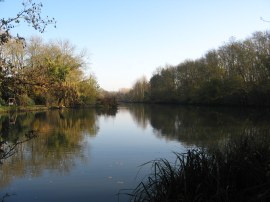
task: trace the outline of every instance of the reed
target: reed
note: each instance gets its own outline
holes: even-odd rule
[[[221,143],[214,147],[206,149],[205,148],[188,150],[186,153],[175,153],[177,159],[172,163],[165,159],[161,159],[152,161],[152,174],[144,181],[140,183],[132,193],[131,201],[155,201],[166,202],[181,201],[185,202],[198,201],[270,201],[270,137],[267,135],[256,136],[258,135],[245,135],[238,137],[232,138],[226,142]]]

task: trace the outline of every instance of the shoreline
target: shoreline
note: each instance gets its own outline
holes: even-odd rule
[[[17,111],[18,112],[42,111],[53,110],[57,110],[75,108],[90,108],[103,109],[108,107],[101,105],[89,105],[85,106],[67,107],[52,106],[38,105],[33,105],[31,106],[0,106],[0,114],[5,113]],[[224,105],[214,105],[194,104],[173,103],[163,102],[119,102],[118,106],[119,105],[124,104],[140,104],[154,106],[159,105],[168,106],[172,106],[193,107],[214,108],[227,108],[236,109],[234,108],[241,109],[251,109],[260,110],[264,109],[268,111],[270,107],[266,106],[267,107],[257,106],[244,106]],[[108,109],[112,109],[111,105]]]
[[[21,112],[34,111],[40,111],[49,110],[50,108],[51,107],[47,107],[44,105],[35,105],[31,106],[16,106],[18,107],[10,106],[0,106],[0,113],[7,113],[13,111]]]
[[[0,114],[2,113],[15,112],[13,111],[22,112],[38,111],[55,110],[67,109],[76,108],[89,108],[96,107],[93,105],[71,107],[67,107],[53,106],[37,105],[33,105],[31,106],[0,106]]]

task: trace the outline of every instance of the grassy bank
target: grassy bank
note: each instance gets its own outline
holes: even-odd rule
[[[258,136],[249,134],[238,137],[218,145],[214,148],[208,149],[204,149],[190,150],[186,153],[182,154],[176,153],[176,160],[173,164],[164,159],[156,160],[152,162],[153,173],[145,181],[140,183],[132,194],[132,201],[160,201],[164,202],[181,201],[185,202],[198,201],[270,201],[270,139],[269,135]]]
[[[40,111],[47,110],[50,108],[43,105],[34,105],[32,106],[0,106],[0,113],[5,113],[11,111],[20,111],[18,112],[27,111]]]

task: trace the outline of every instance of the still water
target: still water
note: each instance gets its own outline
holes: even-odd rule
[[[51,201],[79,202],[90,201],[99,202],[128,201],[129,197],[125,193],[129,193],[131,189],[136,187],[140,181],[150,173],[150,165],[142,166],[141,165],[154,159],[165,158],[174,162],[174,152],[185,152],[188,148],[205,147],[225,140],[231,136],[252,132],[261,133],[270,131],[270,117],[268,111],[236,109],[187,107],[171,106],[124,105],[113,111],[101,111],[93,109],[76,109],[55,110],[43,112],[12,113],[0,116],[0,131],[1,153],[12,149],[10,157],[1,160],[0,171],[0,201],[25,201],[29,202],[36,201]],[[13,148],[15,142],[26,141]],[[36,137],[28,138],[29,134],[35,134]]]

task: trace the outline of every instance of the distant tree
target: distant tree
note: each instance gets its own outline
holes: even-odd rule
[[[92,75],[90,75],[90,76],[82,80],[78,83],[78,91],[79,99],[82,105],[83,104],[91,104],[95,103],[97,98],[99,94],[100,87],[99,86],[96,77]]]
[[[136,102],[140,102],[147,101],[149,97],[149,85],[147,80],[145,76],[143,76],[135,82],[130,92],[129,92],[131,100],[135,101]]]
[[[270,32],[256,32],[250,37],[242,41],[231,40],[227,43],[216,50],[211,50],[206,53],[204,57],[194,60],[187,60],[176,66],[166,66],[157,70],[150,79],[150,97],[152,102],[174,102],[190,104],[203,104],[226,105],[240,105],[245,106],[249,105],[270,106]]]
[[[270,23],[270,20],[265,20],[262,16],[260,19],[265,22],[266,22]]]

